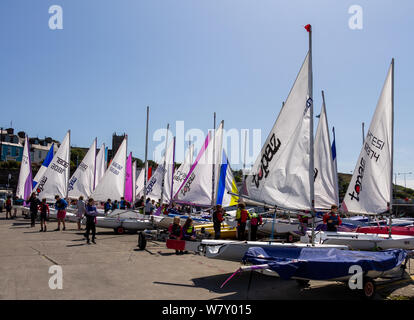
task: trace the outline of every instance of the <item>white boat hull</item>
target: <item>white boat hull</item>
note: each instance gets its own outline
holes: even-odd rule
[[[340,245],[346,245],[352,250],[373,250],[377,249],[381,250],[401,248],[399,249],[414,250],[414,236],[393,235],[390,239],[388,235],[382,234],[352,233],[354,232],[325,232],[321,231],[315,233],[315,243],[321,244]],[[312,233],[308,231],[308,237]]]
[[[209,258],[222,260],[235,261],[240,262],[248,249],[252,247],[312,247],[312,244],[300,243],[282,243],[270,242],[248,241],[215,240],[202,240],[200,248],[202,248],[204,255]],[[345,250],[349,248],[344,245],[332,245],[318,244],[314,246],[317,248],[332,248],[343,249]]]

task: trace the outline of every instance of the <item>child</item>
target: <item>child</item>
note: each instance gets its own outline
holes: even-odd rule
[[[65,210],[68,205],[67,201],[62,198],[61,199],[59,195],[56,195],[55,198],[56,201],[55,206],[56,211],[57,209],[58,228],[54,231],[60,231],[60,226],[61,222],[63,225],[63,229],[61,230],[65,231],[65,222],[66,210]]]
[[[78,230],[82,230],[81,227],[81,221],[83,217],[83,216],[86,212],[86,208],[83,196],[80,196],[77,203],[77,214],[76,212],[77,220]]]
[[[45,232],[47,231],[46,222],[49,219],[50,211],[48,204],[46,202],[46,198],[44,198],[43,200],[42,198],[42,202],[40,205],[40,220],[41,228],[39,232]]]
[[[7,199],[5,204],[6,212],[6,219],[8,219],[8,215],[10,214],[10,219],[12,219],[12,215],[11,211],[12,209],[12,205],[11,196],[7,196]]]

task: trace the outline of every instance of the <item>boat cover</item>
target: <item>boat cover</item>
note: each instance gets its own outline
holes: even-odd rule
[[[407,256],[407,252],[402,249],[392,249],[379,252],[343,250],[338,249],[316,248],[280,247],[276,248],[260,247],[250,247],[244,256],[242,261],[257,265],[261,265],[268,264],[270,269],[278,273],[282,279],[289,279],[292,277],[309,279],[310,280],[325,280],[343,277],[350,276],[349,270],[351,266],[358,265],[362,267],[363,272],[367,272],[372,270],[384,272],[392,269],[403,263]]]

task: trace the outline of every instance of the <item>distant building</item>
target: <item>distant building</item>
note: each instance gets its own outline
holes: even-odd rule
[[[14,128],[9,128],[4,130],[0,128],[0,161],[10,161],[8,160],[17,161],[21,161],[23,152],[23,146],[18,136],[14,134]]]
[[[112,140],[112,149],[110,150],[108,150],[108,161],[110,161],[114,156],[118,150],[124,139],[126,135],[125,133],[122,135],[118,135],[115,133],[113,133]]]
[[[59,141],[54,140],[50,137],[46,137],[45,139],[40,139],[36,137],[37,138],[29,138],[30,150],[30,157],[33,164],[40,164],[43,162],[47,155],[52,144],[54,143],[54,154],[56,153],[60,145]]]

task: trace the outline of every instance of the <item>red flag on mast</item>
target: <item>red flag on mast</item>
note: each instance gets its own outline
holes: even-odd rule
[[[304,27],[307,31],[308,32],[312,31],[311,30],[311,26],[312,25],[308,24],[305,26]]]

